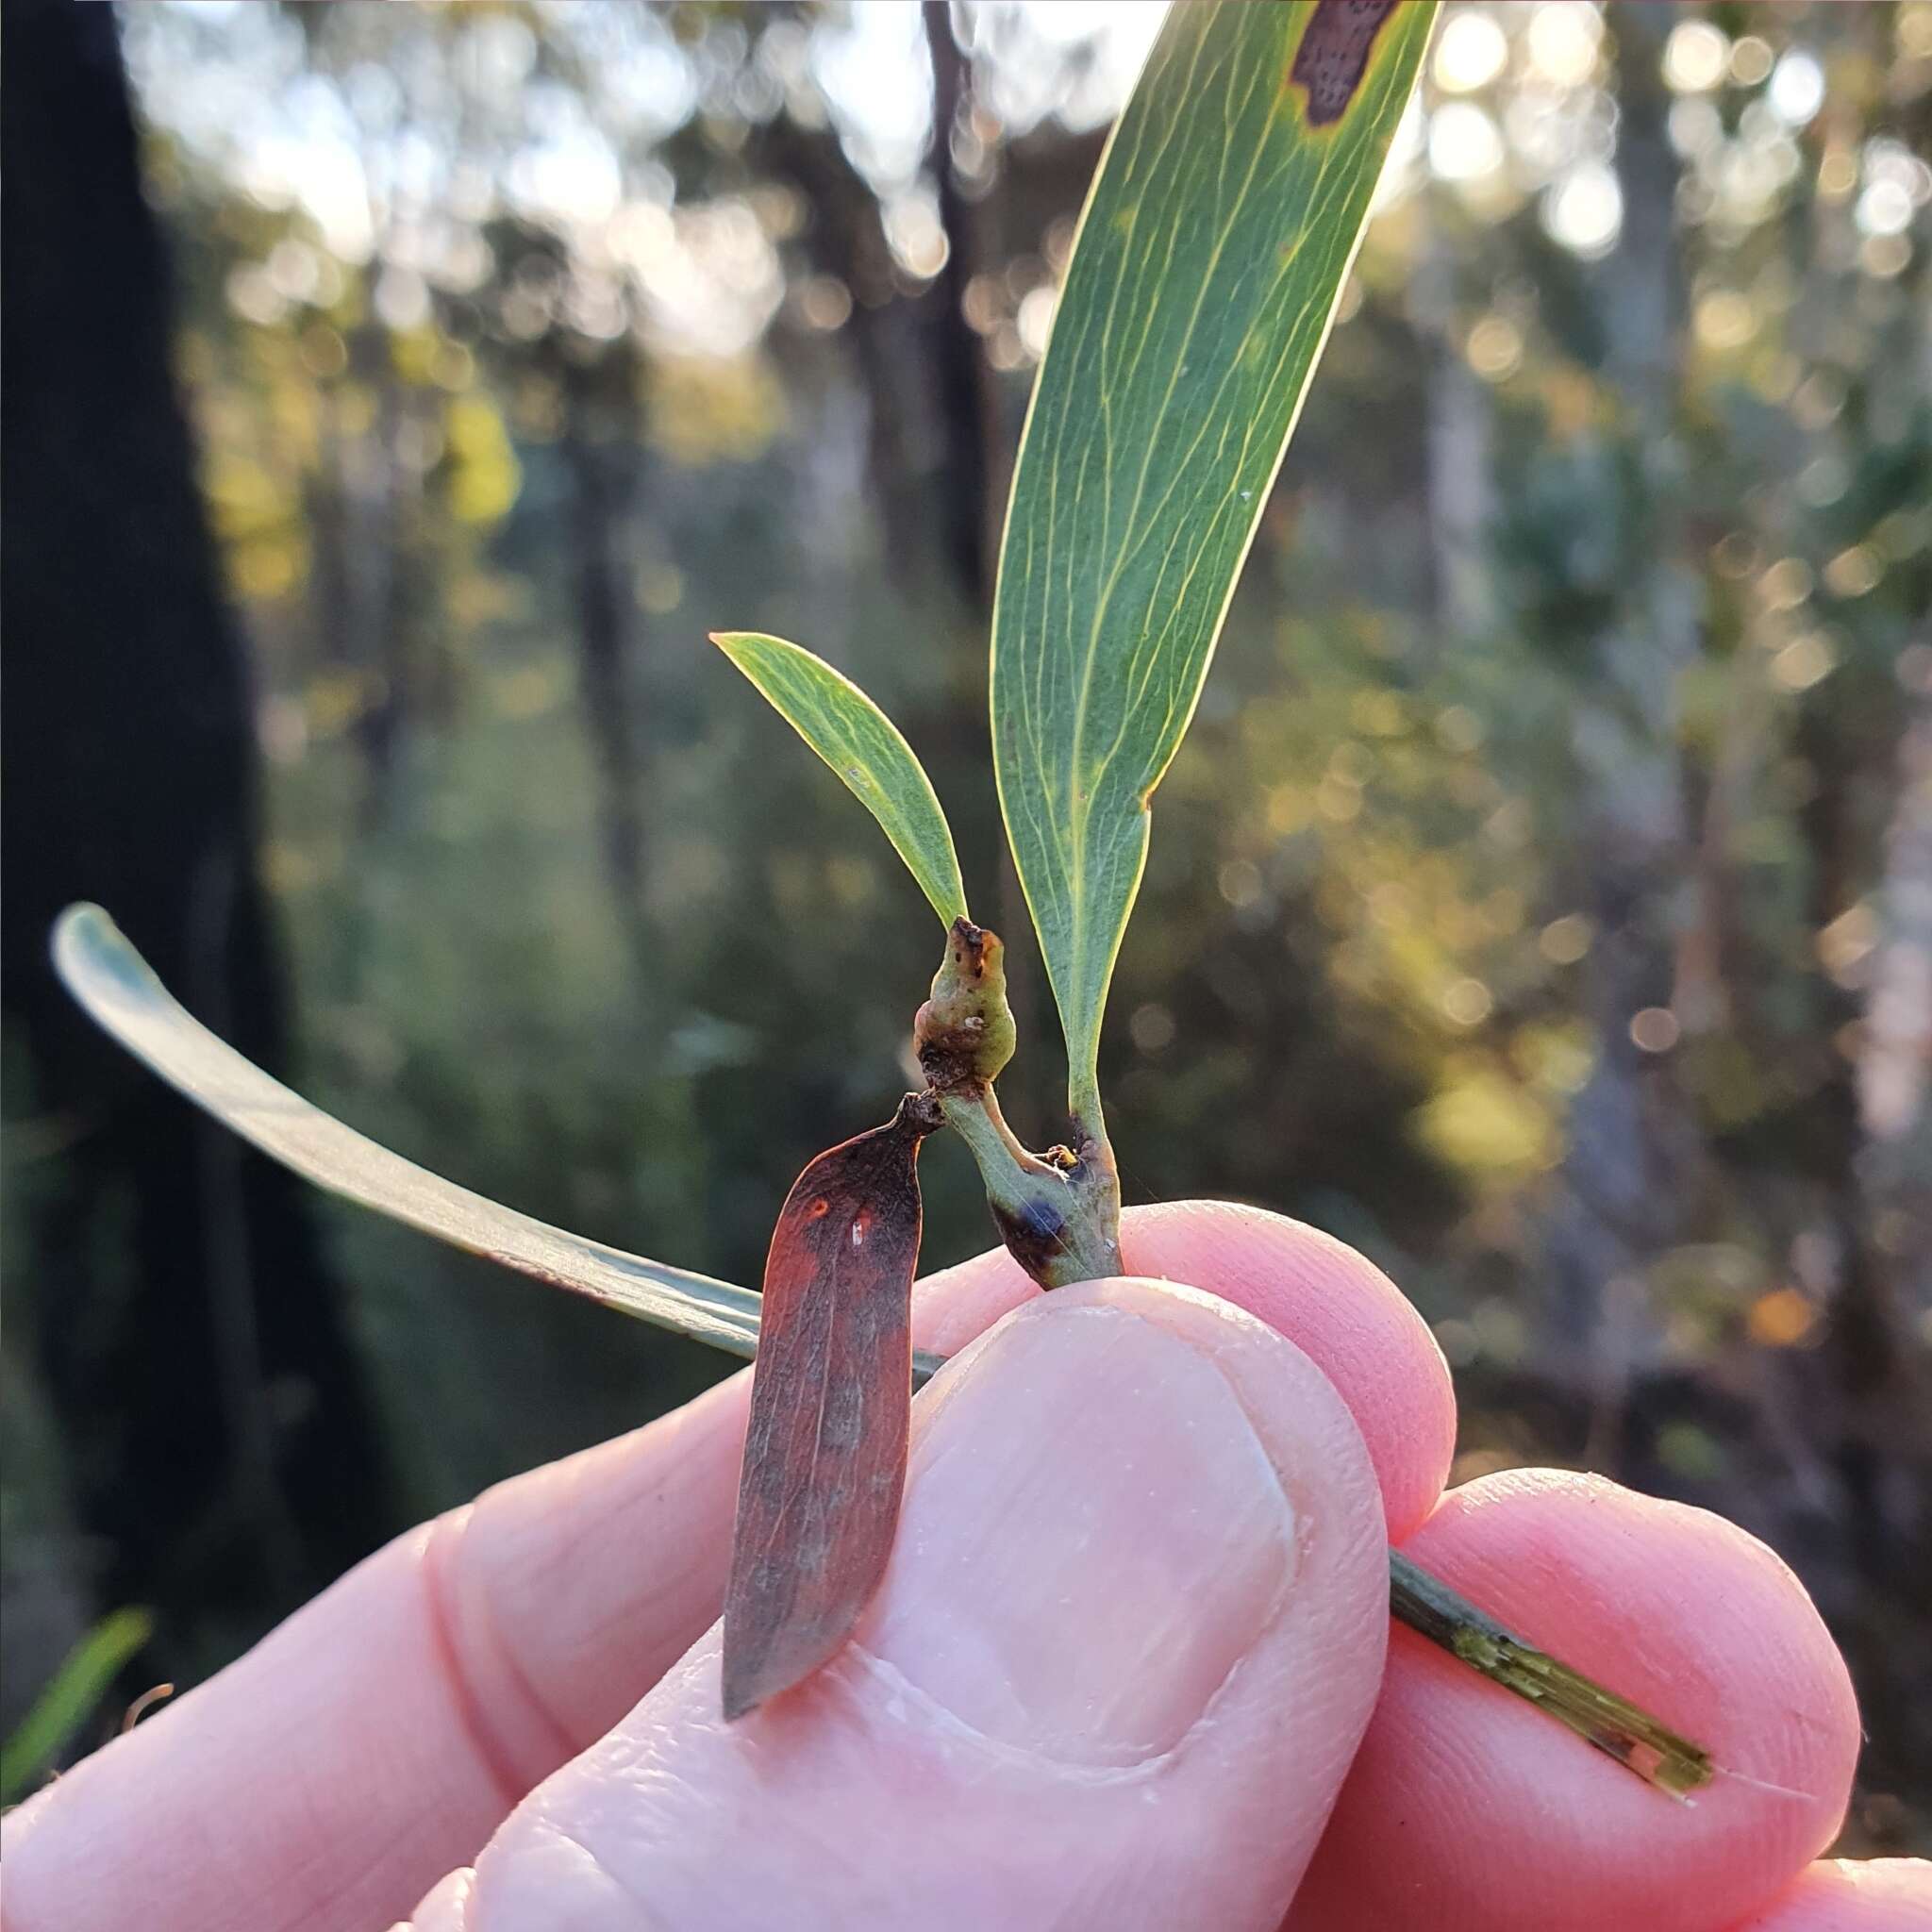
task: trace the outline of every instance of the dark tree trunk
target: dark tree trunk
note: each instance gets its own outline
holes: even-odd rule
[[[35,1349],[81,1525],[102,1550],[98,1600],[145,1602],[159,1613],[161,1651],[188,1666],[256,1632],[372,1545],[391,1524],[361,1381],[296,1183],[209,1125],[97,1035],[64,997],[47,964],[47,930],[63,903],[84,897],[106,903],[192,1009],[258,1061],[282,1059],[287,1024],[255,865],[254,739],[242,645],[223,595],[197,491],[191,436],[171,382],[167,264],[145,200],[111,10],[20,0],[5,12],[5,501],[7,505],[4,955],[10,1115],[31,1112],[62,1155],[32,1172],[15,1245],[13,1349]]]
[[[641,762],[634,727],[628,675],[635,604],[623,554],[625,527],[634,494],[641,437],[635,396],[635,366],[622,348],[565,360],[568,412],[563,452],[573,485],[574,575],[585,720],[599,771],[599,842],[615,901],[641,971],[648,972],[649,951],[644,923],[645,849],[640,792]]]
[[[923,18],[934,75],[933,160],[941,224],[949,242],[947,259],[926,298],[934,349],[935,402],[941,421],[942,487],[946,511],[946,546],[954,575],[970,606],[991,615],[1004,492],[1000,460],[996,398],[979,340],[965,318],[965,291],[978,262],[973,207],[961,192],[952,159],[952,139],[968,101],[971,73],[952,32],[948,0],[924,0]]]
[[[1819,1189],[1821,1247],[1831,1258],[1820,1375],[1806,1376],[1803,1358],[1781,1365],[1800,1382],[1807,1431],[1839,1485],[1832,1521],[1858,1586],[1840,1610],[1836,1631],[1871,1715],[1864,1774],[1874,1782],[1903,1779],[1932,1745],[1924,1645],[1912,1608],[1932,1604],[1932,1424],[1928,1424],[1926,1359],[1916,1339],[1925,1265],[1896,1230],[1916,1225],[1914,1209],[1926,1198],[1924,1119],[1924,1048],[1932,1034],[1925,983],[1926,881],[1932,874],[1932,812],[1924,791],[1932,770],[1932,714],[1909,719],[1897,751],[1900,781],[1876,895],[1887,928],[1861,992],[1814,977],[1811,1039],[1830,1042],[1862,1015],[1865,1042],[1856,1060],[1831,1051],[1826,1077],[1803,1100],[1807,1129],[1796,1144],[1805,1177]],[[1801,819],[1813,868],[1807,924],[1820,933],[1859,902],[1860,859],[1850,780],[1866,741],[1849,731],[1836,743],[1826,707],[1814,701],[1802,715],[1797,746],[1820,782]]]

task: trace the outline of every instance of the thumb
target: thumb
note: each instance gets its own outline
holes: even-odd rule
[[[720,1721],[719,1632],[710,1631],[617,1729],[532,1793],[485,1849],[453,1922],[467,1927],[772,1926],[1271,1927],[1278,1924],[1320,1834],[1377,1693],[1388,1622],[1385,1539],[1376,1481],[1352,1417],[1328,1381],[1293,1344],[1234,1307],[1192,1291],[1123,1278],[1058,1291],[1020,1308],[963,1353],[918,1403],[907,1500],[889,1573],[852,1645],[807,1684],[731,1726]]]

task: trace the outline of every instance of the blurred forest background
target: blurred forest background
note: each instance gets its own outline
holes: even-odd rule
[[[872,824],[705,640],[713,626],[775,629],[846,668],[906,728],[955,819],[970,886],[1012,945],[1024,1037],[1007,1110],[1036,1143],[1058,1132],[1053,1018],[999,839],[983,706],[991,575],[1010,460],[1087,181],[1159,14],[1148,4],[138,6],[95,10],[25,0],[7,14],[7,773],[4,1724],[102,1611],[142,1604],[156,1628],[127,1686],[203,1675],[380,1539],[500,1476],[644,1421],[731,1366],[302,1191],[215,1132],[69,1013],[42,962],[47,921],[72,896],[104,900],[192,1008],[350,1124],[462,1183],[616,1244],[753,1282],[782,1192],[811,1153],[881,1116],[937,950],[929,914]],[[1456,1369],[1465,1415],[1457,1477],[1533,1460],[1582,1465],[1737,1518],[1798,1568],[1853,1660],[1871,1739],[1848,1847],[1932,1849],[1932,4],[1620,7],[1451,5],[1192,729],[1159,800],[1149,874],[1117,979],[1105,1072],[1130,1199],[1228,1194],[1302,1216],[1366,1249],[1415,1297]],[[967,1161],[940,1142],[927,1155],[930,1265],[990,1243]]]

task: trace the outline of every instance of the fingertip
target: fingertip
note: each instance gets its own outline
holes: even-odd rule
[[[1731,1932],[1924,1932],[1932,1924],[1932,1863],[1916,1857],[1862,1861],[1836,1859],[1815,1862],[1772,1905],[1731,1928]]]
[[[921,1278],[914,1286],[912,1309],[914,1346],[946,1357],[958,1355],[1010,1310],[1039,1297],[1041,1291],[1003,1247],[986,1251],[967,1260]]]
[[[1290,1339],[1316,1363],[1353,1412],[1377,1474],[1391,1539],[1398,1542],[1422,1524],[1442,1491],[1455,1448],[1456,1404],[1448,1368],[1425,1321],[1391,1280],[1357,1250],[1320,1230],[1260,1208],[1232,1203],[1197,1201],[1151,1205],[1125,1210],[1121,1232],[1125,1257],[1137,1273],[1192,1284],[1236,1303]]]
[[[1861,1737],[1856,1700],[1844,1661],[1799,1578],[1773,1550],[1731,1521],[1701,1508],[1641,1494],[1596,1474],[1529,1468],[1485,1477],[1453,1493],[1407,1547],[1497,1614],[1706,1744],[1740,1803],[1771,1833],[1759,1849],[1769,1857],[1775,1840],[1804,1845],[1787,1870],[1823,1850],[1840,1824]],[[1740,1794],[1753,1784],[1788,1803],[1758,1806]]]
[[[1213,1294],[1144,1279],[1116,1278],[1073,1286],[1025,1306],[960,1355],[925,1397],[895,1554],[859,1641],[976,1730],[1084,1761],[1141,1761],[1173,1747],[1279,1609],[1289,1576],[1305,1605],[1336,1589],[1341,1553],[1329,1542],[1345,1524],[1372,1545],[1380,1532],[1379,1500],[1355,1420],[1313,1362],[1256,1318]],[[1381,1549],[1375,1546],[1369,1598],[1382,1587]]]
[[[1392,1281],[1362,1255],[1332,1236],[1268,1210],[1229,1202],[1188,1201],[1129,1207],[1122,1216],[1124,1258],[1137,1274],[1193,1286],[1244,1308],[1293,1341],[1322,1370],[1355,1415],[1377,1474],[1391,1540],[1400,1541],[1423,1521],[1441,1491],[1455,1449],[1456,1404],[1448,1368],[1426,1323]],[[919,1346],[945,1355],[958,1351],[1008,1312],[1041,1293],[1005,1250],[995,1250],[929,1277],[915,1290],[915,1338]]]

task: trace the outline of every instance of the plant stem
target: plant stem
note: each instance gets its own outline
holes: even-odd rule
[[[1496,1684],[1525,1699],[1654,1786],[1681,1798],[1710,1781],[1714,1770],[1708,1753],[1637,1707],[1522,1639],[1399,1551],[1390,1552],[1391,1614]]]
[[[961,1133],[978,1166],[994,1221],[1007,1248],[1043,1290],[1123,1273],[1117,1232],[1119,1193],[1110,1172],[1058,1147],[1042,1158],[1027,1152],[1009,1132],[989,1086],[982,1093],[945,1095],[941,1103],[948,1123]]]
[[[1002,943],[995,934],[960,917],[949,928],[945,957],[915,1021],[915,1042],[923,1070],[947,1118],[974,1153],[1001,1239],[1030,1276],[1044,1289],[1120,1274],[1118,1178],[1105,1140],[1080,1129],[1077,1152],[1058,1145],[1039,1156],[1024,1147],[1003,1118],[992,1085],[1014,1051],[1015,1028],[1007,997]]]

